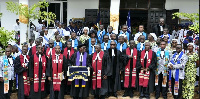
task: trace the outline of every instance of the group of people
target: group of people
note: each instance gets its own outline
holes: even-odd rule
[[[0,58],[0,99],[9,99],[11,95],[14,86],[17,90],[18,99],[43,99],[49,94],[50,99],[64,99],[64,95],[68,94],[75,99],[81,99],[89,97],[89,93],[93,94],[95,99],[104,99],[107,97],[112,96],[117,97],[117,91],[125,90],[123,97],[129,96],[133,99],[134,91],[140,91],[140,99],[145,98],[150,99],[150,93],[155,92],[156,99],[160,97],[161,92],[164,99],[167,99],[167,93],[172,93],[175,99],[180,99],[181,97],[185,99],[190,99],[194,98],[194,90],[196,81],[196,77],[199,57],[199,37],[190,30],[185,29],[181,29],[182,25],[178,26],[181,28],[176,28],[169,34],[169,27],[164,23],[164,19],[162,17],[159,24],[154,27],[152,33],[144,33],[144,25],[139,25],[139,32],[134,35],[127,32],[127,26],[123,24],[119,34],[113,33],[112,25],[108,27],[107,31],[105,31],[104,26],[100,25],[99,30],[90,29],[87,27],[82,28],[83,33],[79,35],[77,32],[74,31],[70,24],[67,29],[62,29],[62,24],[59,24],[53,36],[48,33],[48,29],[44,29],[40,32],[40,36],[34,40],[30,38],[29,43],[23,43],[21,47],[16,44],[9,44],[5,50],[5,54]],[[84,66],[89,67],[90,75],[87,82],[81,79],[77,79],[70,81],[68,73],[69,66]]]

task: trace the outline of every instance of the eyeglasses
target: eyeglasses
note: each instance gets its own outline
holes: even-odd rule
[[[181,47],[176,47],[176,49],[181,49]]]

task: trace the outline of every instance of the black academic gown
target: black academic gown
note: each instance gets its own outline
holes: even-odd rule
[[[108,81],[109,85],[108,88],[109,88],[108,92],[118,92],[116,91],[121,90],[121,84],[120,75],[120,71],[123,71],[122,66],[123,65],[122,60],[123,60],[122,53],[115,48],[114,51],[115,49],[115,56],[112,57],[112,50],[110,47],[108,50],[108,54],[111,62],[110,62],[111,64],[109,69],[110,69],[108,73]]]
[[[108,91],[108,79],[103,79],[104,74],[106,76],[108,76],[110,68],[111,63],[109,62],[111,62],[109,57],[108,53],[104,52],[103,58],[102,61],[102,68],[101,72],[102,70],[101,78],[102,82],[101,80],[101,88],[97,88],[94,90],[92,89],[93,92],[91,92],[95,95],[106,95]],[[93,62],[92,57],[93,59],[93,53],[91,56],[91,62]],[[91,68],[91,73],[93,73],[93,68]],[[96,67],[97,69],[97,65],[96,63]],[[91,74],[91,78],[92,80],[92,76]]]
[[[135,88],[139,89],[139,73],[140,67],[138,67],[140,60],[140,54],[141,52],[137,50],[137,54],[136,69],[136,80],[135,85],[136,87]],[[133,58],[129,60],[131,60],[130,63],[130,68],[129,73],[130,71],[129,76],[129,87],[127,88],[131,88],[132,78],[133,63],[133,59]],[[125,68],[128,63],[129,59],[128,55],[126,55],[126,50],[123,50],[123,59],[124,57],[123,64],[123,71],[125,71]],[[124,77],[122,78],[125,78],[125,75],[123,75]]]
[[[16,58],[14,62],[14,67],[15,71],[18,75],[18,99],[24,99],[28,97],[25,97],[24,92],[24,85],[23,72],[24,72],[29,70],[21,66],[20,57],[19,56],[17,57]]]
[[[60,89],[59,93],[58,91],[54,91],[53,88],[53,76],[52,72],[53,74],[52,67],[52,57],[50,57],[48,61],[48,65],[46,66],[48,66],[46,72],[47,70],[46,75],[46,76],[51,77],[52,81],[50,81],[50,99],[64,99],[65,89],[66,88],[65,83],[65,82],[64,78],[61,82]],[[63,56],[63,62],[62,71],[64,71],[64,76],[66,74],[67,68],[67,60],[65,56]]]
[[[82,85],[82,80],[79,80],[79,87],[75,87],[75,81],[72,81],[71,88],[70,96],[75,97],[88,97],[89,95],[89,90],[90,86],[89,85],[89,81],[86,81],[86,83],[85,87],[80,87],[82,86],[81,83]],[[73,66],[71,65],[76,66],[76,64],[77,52],[75,52],[71,57],[69,61],[68,67],[69,66]],[[87,54],[86,66],[91,68],[91,65],[90,58],[89,54]]]
[[[155,52],[151,53],[154,55],[152,55],[152,59],[151,63],[148,68],[150,69],[150,73],[148,85],[147,90],[148,93],[150,93],[154,92],[155,82],[155,72],[157,65],[156,67],[157,61],[157,57]],[[139,71],[139,73],[142,67],[141,63],[140,61],[138,65]],[[139,91],[141,92],[143,87],[139,86]],[[145,59],[143,60],[145,61]],[[145,64],[147,63],[143,63]]]
[[[34,92],[34,81],[30,81],[30,96],[28,96],[32,99],[42,99],[46,97],[46,91],[47,90],[41,91],[41,85],[42,71],[42,62],[39,62],[39,91],[38,92]],[[29,76],[30,78],[34,78],[34,56],[33,54],[30,58],[30,60],[28,64],[29,68]],[[48,82],[45,82],[45,86],[46,84]],[[47,56],[46,59],[47,60],[48,60]],[[39,57],[38,53],[37,56]],[[46,89],[46,85],[45,88]]]

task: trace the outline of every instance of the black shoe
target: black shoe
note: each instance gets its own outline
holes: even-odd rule
[[[130,98],[133,98],[133,95],[130,95]]]
[[[128,95],[125,94],[121,97],[126,97]]]
[[[146,99],[150,99],[150,96],[145,96]]]
[[[115,92],[113,96],[116,97],[117,97],[117,94]]]
[[[139,99],[143,99],[145,97],[141,96],[140,95]]]

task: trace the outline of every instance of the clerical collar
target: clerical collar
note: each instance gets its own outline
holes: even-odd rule
[[[56,54],[54,55],[59,56],[61,54]]]
[[[112,56],[115,56],[115,49],[112,49]]]

